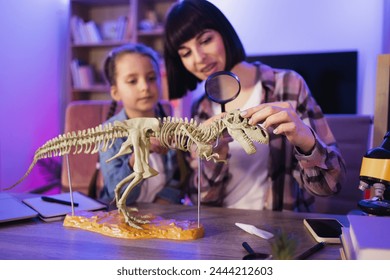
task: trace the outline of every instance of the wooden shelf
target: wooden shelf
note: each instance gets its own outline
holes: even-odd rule
[[[79,92],[105,92],[109,93],[110,91],[110,87],[107,85],[94,85],[94,86],[82,88],[73,88],[72,91],[76,93]]]
[[[138,36],[162,36],[164,31],[162,27],[161,28],[157,28],[152,30],[139,30],[138,32]]]
[[[163,47],[162,39],[163,31],[162,22],[168,9],[179,0],[71,0],[71,13],[69,18],[70,26],[70,57],[69,66],[70,95],[69,101],[78,100],[88,100],[97,98],[99,99],[103,98],[110,99],[110,89],[108,85],[99,84],[104,82],[103,68],[104,61],[108,54],[113,48],[129,43],[141,42],[149,46],[162,53]],[[104,25],[106,31],[112,24],[114,33],[117,30],[122,30],[122,32],[117,33],[120,40],[107,40],[107,38],[117,38],[114,36],[106,36],[112,34],[106,32],[102,36],[102,28]],[[147,22],[151,19],[155,21],[155,27],[148,30],[142,30],[138,27],[143,23]],[[121,19],[122,24],[120,29],[115,23]],[[86,27],[88,23],[95,26],[91,32],[91,26]],[[94,36],[90,34],[96,34],[96,29],[99,36]],[[84,73],[80,74],[83,68]]]
[[[96,43],[86,43],[72,44],[72,48],[101,48],[114,47],[119,46],[130,42],[128,41],[102,41],[104,42]]]
[[[113,5],[117,5],[122,4],[124,5],[129,3],[129,0],[74,0],[70,1],[73,3],[77,3],[87,5],[93,6],[92,5],[96,6],[100,5],[102,6]]]

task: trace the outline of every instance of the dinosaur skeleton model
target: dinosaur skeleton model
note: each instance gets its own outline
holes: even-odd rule
[[[239,109],[226,114],[223,118],[213,121],[210,125],[198,124],[194,120],[182,119],[168,117],[161,120],[154,118],[136,118],[123,121],[117,121],[85,130],[63,134],[48,141],[35,152],[33,161],[24,176],[12,186],[7,189],[11,189],[25,179],[34,167],[38,160],[49,157],[66,155],[70,153],[73,147],[73,153],[96,153],[100,150],[104,152],[111,148],[117,138],[128,137],[122,145],[118,153],[107,161],[134,152],[135,157],[134,172],[118,183],[115,189],[115,198],[118,211],[124,216],[126,223],[135,228],[142,228],[138,225],[148,221],[132,216],[126,206],[126,199],[133,188],[143,180],[159,174],[148,163],[150,143],[150,137],[156,137],[164,147],[185,151],[189,151],[195,145],[197,155],[202,159],[220,161],[218,153],[213,153],[213,145],[226,128],[231,137],[238,141],[248,155],[257,152],[252,141],[267,144],[269,139],[268,133],[262,127],[249,124],[247,119],[241,117]],[[121,190],[128,185],[121,196]]]

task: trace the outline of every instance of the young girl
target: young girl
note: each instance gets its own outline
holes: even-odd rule
[[[161,91],[161,83],[159,63],[159,58],[156,52],[143,44],[129,44],[114,49],[107,58],[104,65],[105,75],[111,87],[111,95],[115,103],[120,101],[123,105],[123,109],[117,114],[106,122],[122,121],[130,118],[145,117],[166,117],[163,107],[159,102]],[[164,149],[156,139],[151,139],[150,155],[149,164],[160,173],[144,181],[132,190],[126,203],[141,202],[180,203],[184,195],[185,178],[177,163],[177,157],[181,155],[177,151]],[[100,166],[104,181],[104,187],[100,197],[110,203],[115,197],[114,190],[118,182],[133,172],[134,154],[125,155],[106,163],[106,160],[117,154],[122,144],[126,139],[116,139],[113,147],[104,152],[99,152]]]

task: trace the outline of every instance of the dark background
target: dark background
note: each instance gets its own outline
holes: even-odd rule
[[[316,53],[302,54],[267,55],[250,56],[246,59],[249,61],[259,61],[275,68],[292,69],[299,73],[305,80],[312,94],[320,106],[325,114],[356,114],[357,100],[357,51],[350,51],[348,52]]]

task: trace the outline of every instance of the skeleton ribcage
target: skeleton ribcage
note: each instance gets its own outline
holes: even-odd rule
[[[169,148],[182,150],[183,151],[189,151],[192,145],[196,142],[204,144],[208,144],[212,142],[216,139],[219,134],[219,122],[214,123],[209,126],[196,125],[198,124],[192,118],[189,122],[188,119],[176,118],[168,117],[163,119],[159,140],[162,145]]]

